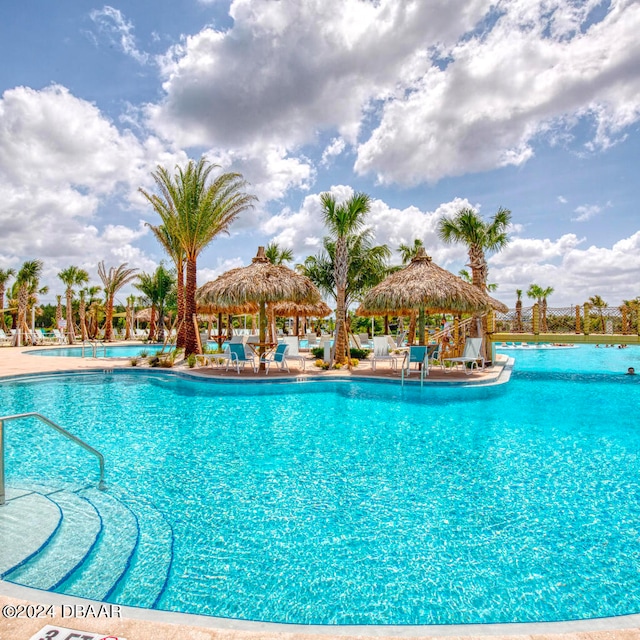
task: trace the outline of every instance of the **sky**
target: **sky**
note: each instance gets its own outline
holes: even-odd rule
[[[436,263],[456,273],[468,262],[464,245],[443,245],[436,233],[437,220],[470,205],[487,220],[502,206],[513,212],[507,249],[489,256],[489,282],[499,285],[494,296],[513,307],[517,288],[526,291],[532,283],[555,289],[548,302],[551,307],[579,304],[598,294],[612,307],[640,295],[640,0],[302,0],[113,0],[109,5],[89,0],[0,1],[0,260],[0,269],[17,268],[26,260],[42,259],[49,292],[40,299],[50,303],[65,289],[56,274],[72,264],[87,269],[96,285],[98,261],[152,271],[166,257],[147,226],[161,221],[137,190],[153,188],[152,172],[160,165],[171,169],[204,155],[222,171],[240,171],[259,202],[205,249],[199,259],[199,285],[229,269],[248,264],[260,245],[273,241],[293,251],[296,264],[320,250],[324,234],[320,195],[330,191],[340,200],[362,190],[373,199],[368,219],[377,243],[387,243],[399,264],[398,245],[420,238]]]

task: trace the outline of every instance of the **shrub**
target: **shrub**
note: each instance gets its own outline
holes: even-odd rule
[[[148,356],[148,352],[145,350],[141,350],[139,356],[142,358],[146,358]]]
[[[350,357],[353,359],[362,360],[366,359],[371,352],[370,350],[366,349],[350,348]],[[324,347],[316,347],[312,349],[311,348],[311,352],[316,359],[322,359],[324,356]]]
[[[138,358],[136,357],[134,357],[130,359],[130,363],[132,367],[134,367],[138,365]]]
[[[197,359],[195,354],[190,354],[187,359],[187,364],[189,368],[195,368]]]
[[[326,362],[320,358],[319,358],[314,363],[316,367],[320,368],[325,370],[329,368],[329,363]]]

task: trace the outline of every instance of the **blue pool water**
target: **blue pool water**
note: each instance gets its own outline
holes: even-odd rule
[[[146,344],[103,346],[96,347],[96,355],[100,358],[125,358],[138,357],[142,354],[153,355],[164,347],[161,343],[155,344],[150,343]],[[70,347],[55,347],[26,351],[28,355],[55,357],[83,357],[83,352],[85,357],[93,357],[93,350],[91,346],[85,346],[84,351],[82,346]]]
[[[153,502],[171,523],[175,536],[172,570],[158,608],[253,620],[312,624],[435,624],[559,620],[628,614],[640,612],[640,435],[636,415],[640,397],[640,378],[614,374],[527,371],[519,362],[509,385],[482,388],[404,387],[394,384],[331,381],[300,384],[254,384],[202,382],[151,372],[64,376],[0,383],[0,412],[41,411],[102,451],[107,458],[108,483]],[[33,425],[12,424],[7,434],[9,480],[39,477],[95,478],[95,460],[51,443],[57,437]]]

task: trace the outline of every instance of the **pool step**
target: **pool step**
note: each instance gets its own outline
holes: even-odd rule
[[[89,502],[75,493],[67,490],[49,494],[61,510],[62,517],[60,526],[44,548],[34,557],[18,568],[5,575],[6,579],[15,583],[45,590],[52,590],[70,576],[73,571],[79,566],[95,544],[102,528],[102,521],[94,506]]]
[[[34,557],[45,547],[61,525],[62,517],[61,511],[57,504],[42,494],[27,490],[8,488],[6,492],[6,504],[0,508],[0,578],[4,578],[10,571],[28,562],[30,558]]]
[[[140,498],[124,494],[117,496],[137,515],[140,533],[139,542],[128,571],[108,598],[110,602],[152,609],[157,603],[164,590],[172,564],[173,548],[173,531],[163,515],[152,505]]]
[[[60,593],[97,600],[104,600],[113,591],[128,568],[138,543],[139,532],[136,515],[120,501],[105,492],[94,489],[86,489],[79,494],[91,503],[100,515],[102,522],[102,528],[96,544],[85,557],[79,567],[61,584],[54,590]]]
[[[7,490],[7,505],[0,508],[0,578],[25,586],[97,600],[148,608],[156,606],[164,590],[172,564],[173,546],[173,532],[165,517],[149,502],[112,487],[105,492],[96,489],[65,484],[55,487],[33,483]]]

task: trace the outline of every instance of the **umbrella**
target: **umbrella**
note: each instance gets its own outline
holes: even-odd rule
[[[392,274],[366,294],[356,314],[361,315],[370,314],[381,315],[392,312],[405,315],[419,309],[419,343],[424,345],[424,313],[426,309],[432,312],[446,312],[473,313],[494,308],[500,311],[508,308],[474,286],[435,264],[422,247],[408,266]]]
[[[250,302],[259,305],[260,321],[259,341],[264,344],[266,331],[266,304],[287,301],[312,304],[320,301],[320,293],[310,279],[295,272],[283,265],[275,265],[266,258],[263,247],[259,247],[258,252],[251,265],[230,270],[211,282],[205,284],[197,291],[197,301],[203,305],[243,305]],[[260,354],[264,354],[264,347],[260,346]]]

